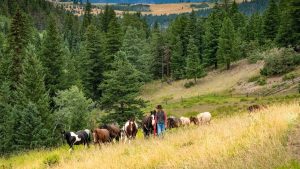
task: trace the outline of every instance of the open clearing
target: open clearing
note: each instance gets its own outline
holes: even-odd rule
[[[54,155],[60,157],[57,163],[50,168],[60,168],[69,169],[80,168],[89,169],[100,168],[111,169],[116,168],[120,169],[137,168],[160,168],[164,169],[179,168],[201,168],[220,169],[229,168],[233,169],[244,168],[269,169],[281,166],[293,159],[286,147],[287,141],[287,134],[289,130],[297,121],[300,110],[299,103],[295,102],[290,104],[278,104],[256,113],[250,116],[246,113],[242,113],[231,117],[222,118],[213,120],[211,125],[207,126],[192,126],[175,130],[168,131],[164,139],[151,139],[147,140],[141,139],[137,139],[129,145],[118,144],[103,146],[100,151],[92,146],[90,149],[76,148],[72,154],[68,154],[68,148],[64,147],[53,150],[35,151],[7,159],[0,159],[0,164],[14,168],[46,168],[43,162],[46,158]]]
[[[162,86],[160,81],[156,81],[148,84],[144,86],[142,94],[143,98],[152,102],[153,103],[158,103],[163,101],[166,97],[171,98],[175,101],[179,101],[182,98],[187,98],[195,96],[203,95],[207,94],[225,92],[232,89],[238,82],[247,81],[251,77],[259,74],[260,69],[263,67],[263,63],[261,62],[254,64],[248,64],[246,60],[242,60],[232,65],[232,69],[227,71],[225,70],[216,70],[208,73],[206,77],[199,79],[197,85],[194,86],[188,89],[185,88],[184,85],[189,80],[182,80],[174,82],[170,85],[163,84]]]

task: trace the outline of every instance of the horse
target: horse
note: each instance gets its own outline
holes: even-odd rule
[[[173,116],[169,116],[171,117],[168,117],[167,122],[167,128],[169,129],[176,128],[180,127],[181,123],[180,119],[177,118]]]
[[[144,138],[147,138],[151,135],[149,134],[153,134],[155,131],[155,117],[156,111],[154,111],[156,110],[152,111],[151,110],[150,115],[144,117],[142,121],[142,127],[144,135]]]
[[[101,126],[100,125],[100,129],[107,129],[109,131],[110,141],[113,141],[115,139],[118,143],[120,136],[121,138],[121,130],[116,125],[112,124],[105,124]]]
[[[190,119],[186,117],[180,117],[180,120],[183,126],[189,126],[190,124]]]
[[[199,125],[199,119],[197,117],[191,116],[190,118],[190,122],[196,124],[194,125]]]
[[[126,142],[128,138],[129,142],[130,144],[130,140],[135,139],[138,129],[138,126],[136,122],[134,122],[136,121],[131,119],[129,120],[125,123],[125,124],[122,129],[121,139],[124,140],[124,145]]]
[[[197,116],[198,119],[201,125],[204,124],[210,124],[211,119],[212,117],[210,112],[202,112],[204,113],[199,113]]]
[[[74,148],[72,147],[75,145],[83,144],[85,146],[89,147],[89,142],[91,139],[91,134],[90,130],[86,129],[85,130],[79,131],[75,133],[76,132],[68,131],[64,131],[61,133],[66,140],[68,144],[70,147],[69,151],[71,152]]]
[[[99,148],[101,148],[101,143],[106,143],[111,141],[109,131],[106,129],[101,129],[97,128],[93,130],[94,145],[96,146],[97,142],[99,144]]]

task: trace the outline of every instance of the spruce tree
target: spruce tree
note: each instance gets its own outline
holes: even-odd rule
[[[195,44],[193,37],[190,37],[188,46],[187,50],[186,69],[186,78],[189,79],[194,79],[194,80],[196,84],[197,78],[202,78],[205,74],[205,73],[199,58],[198,49],[196,45]]]
[[[83,85],[87,96],[95,100],[99,99],[101,95],[101,90],[99,90],[98,85],[102,82],[103,78],[103,72],[105,69],[105,64],[103,54],[103,48],[101,40],[101,36],[94,25],[90,25],[87,29],[85,36],[84,49],[82,50],[84,50],[81,57],[81,64],[80,62],[81,67],[80,72]]]
[[[30,102],[29,103],[26,107],[14,110],[19,112],[20,118],[20,119],[17,126],[16,124],[16,129],[14,135],[14,139],[15,143],[13,146],[15,150],[24,150],[38,148],[42,146],[45,146],[44,141],[46,140],[42,140],[45,138],[44,132],[43,125],[40,115],[39,117],[40,112],[38,110],[37,105],[34,104]]]
[[[103,32],[107,33],[109,29],[109,25],[112,20],[116,19],[116,15],[113,9],[108,5],[106,5],[104,11],[103,15],[102,13],[100,18],[101,20],[101,28]]]
[[[45,70],[45,79],[46,89],[50,91],[50,93],[49,93],[51,97],[55,95],[55,92],[59,90],[64,88],[61,84],[61,79],[63,72],[63,65],[64,67],[63,58],[63,54],[64,56],[62,44],[63,46],[62,38],[58,29],[56,25],[56,21],[53,16],[50,16],[47,29],[46,30],[45,39],[44,37],[41,49],[41,55],[40,53],[42,63]]]
[[[283,5],[281,6],[280,7],[281,11],[280,24],[277,36],[276,37],[276,42],[281,46],[285,47],[292,46],[294,47],[298,45],[300,41],[300,36],[299,31],[300,33],[299,19],[297,20],[300,16],[299,8],[300,4],[298,1],[293,0],[281,3]],[[283,0],[280,2],[285,1]]]
[[[0,112],[1,116],[0,121],[0,134],[2,137],[2,139],[0,139],[0,155],[8,154],[8,153],[12,151],[12,147],[11,149],[12,143],[13,126],[14,120],[12,114],[12,105],[10,104],[11,102],[11,95],[10,84],[7,82],[2,82],[0,88]]]
[[[218,55],[218,59],[221,63],[225,63],[226,65],[227,70],[230,69],[230,65],[231,63],[234,59],[236,55],[236,52],[234,47],[235,43],[235,36],[234,27],[232,22],[229,18],[225,18],[223,22],[222,27],[220,31],[219,44],[217,55]]]
[[[116,54],[119,50],[122,44],[122,40],[121,29],[120,25],[118,22],[117,18],[115,18],[111,20],[108,27],[108,31],[106,37],[105,51],[106,59],[106,63],[109,64],[113,63],[114,59],[114,54]]]
[[[143,30],[139,30],[130,26],[127,29],[126,33],[125,33],[122,45],[121,50],[125,52],[128,60],[135,68],[143,74],[143,78],[145,81],[150,80],[151,75],[150,74],[150,66],[149,64],[151,61],[149,44],[147,43],[145,31],[144,33]]]
[[[20,82],[20,77],[23,73],[23,67],[22,65],[24,61],[26,54],[26,50],[30,42],[31,34],[31,27],[26,16],[19,10],[18,9],[12,20],[9,33],[8,36],[8,48],[9,61],[9,65],[8,69],[9,77],[12,83],[12,89],[14,89],[15,90]]]
[[[266,40],[274,40],[274,39],[276,36],[278,30],[279,24],[279,16],[278,7],[275,1],[276,0],[270,0],[269,6],[265,12],[264,15],[263,32],[264,36]]]
[[[172,77],[176,80],[181,79],[185,77],[185,69],[184,69],[186,65],[186,59],[187,58],[183,57],[183,48],[182,41],[181,41],[179,36],[177,36],[177,42],[174,47],[172,51],[171,63],[171,67]]]
[[[50,121],[49,120],[50,113],[49,106],[49,98],[47,90],[46,92],[44,77],[43,68],[41,63],[37,57],[36,56],[32,48],[31,46],[30,52],[26,58],[23,66],[24,68],[24,72],[21,77],[21,83],[18,87],[17,90],[18,96],[17,98],[18,102],[18,106],[25,107],[30,103],[32,103],[36,105],[38,115],[41,119],[44,124],[45,124]]]
[[[143,100],[138,97],[141,85],[142,85],[140,77],[140,72],[135,69],[129,62],[126,58],[127,57],[125,52],[121,51],[117,53],[116,59],[113,65],[113,70],[109,71],[105,73],[105,79],[99,87],[103,90],[103,94],[101,100],[101,104],[105,110],[109,111],[107,115],[102,121],[109,122],[117,122],[122,125],[129,119],[134,117],[141,118],[143,114],[141,110],[145,105]]]
[[[91,24],[92,20],[92,6],[90,2],[89,1],[86,3],[83,19],[81,29],[81,33],[83,36],[85,32],[87,27]]]
[[[217,7],[215,7],[205,23],[205,33],[203,38],[205,46],[204,49],[204,55],[203,57],[205,66],[209,66],[214,65],[214,68],[217,69],[218,67],[217,53],[218,47],[218,42],[219,34],[222,24],[222,19],[224,14],[222,10]]]
[[[150,59],[152,59],[150,63],[151,67],[150,66],[151,72],[152,74],[154,79],[158,79],[162,77],[163,71],[162,73],[163,57],[163,47],[164,43],[163,38],[159,30],[158,29],[154,29],[154,30],[152,33],[152,35],[150,45],[151,49],[150,50],[152,58]]]

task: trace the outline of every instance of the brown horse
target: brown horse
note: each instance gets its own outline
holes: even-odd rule
[[[115,138],[117,142],[118,140],[119,142],[119,138],[121,137],[121,130],[116,125],[112,124],[105,124],[101,126],[100,125],[100,129],[107,129],[109,132],[110,139],[112,142]]]
[[[134,122],[136,121],[131,119],[127,121],[122,129],[122,132],[121,137],[123,141],[124,139],[124,145],[126,142],[128,138],[129,142],[130,144],[130,140],[135,139],[136,135],[138,131],[138,126],[136,122]]]
[[[110,140],[109,131],[106,129],[101,129],[97,128],[93,130],[93,135],[95,147],[97,143],[99,144],[99,148],[101,148],[101,143],[104,143],[102,144],[109,142],[110,142]]]
[[[196,124],[194,125],[199,125],[199,121],[198,118],[197,118],[193,116],[190,117],[190,122]]]

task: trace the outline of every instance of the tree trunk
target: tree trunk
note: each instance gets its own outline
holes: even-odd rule
[[[228,71],[230,68],[230,62],[227,62],[226,65]]]

